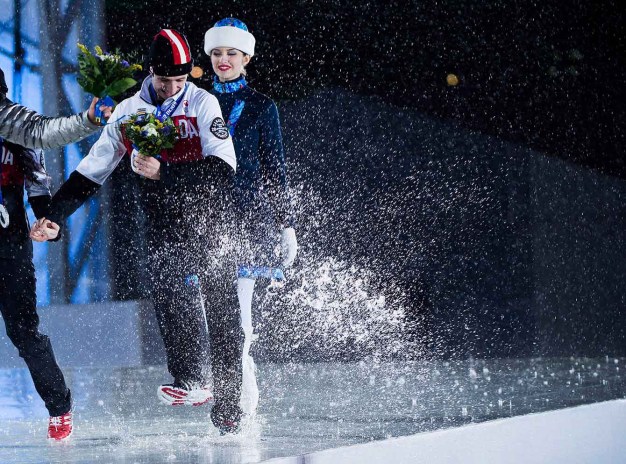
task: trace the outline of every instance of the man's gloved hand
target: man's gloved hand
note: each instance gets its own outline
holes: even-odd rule
[[[282,265],[286,268],[291,266],[296,258],[298,247],[295,231],[292,227],[288,227],[283,229],[281,235],[281,251],[283,258]]]

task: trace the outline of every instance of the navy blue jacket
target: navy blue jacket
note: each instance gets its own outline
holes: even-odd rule
[[[235,179],[235,197],[240,215],[245,221],[253,223],[267,223],[271,220],[277,228],[294,225],[287,194],[287,182],[283,144],[278,111],[274,102],[268,97],[248,87],[245,78],[242,76],[236,80],[225,83],[215,82],[210,92],[217,97],[233,139],[238,164]]]

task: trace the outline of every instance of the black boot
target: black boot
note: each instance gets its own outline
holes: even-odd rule
[[[232,434],[236,434],[240,432],[240,428],[242,411],[238,405],[227,405],[221,402],[217,401],[211,412],[211,419],[213,424],[219,431],[221,435]]]

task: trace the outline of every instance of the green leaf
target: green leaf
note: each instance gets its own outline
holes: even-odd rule
[[[123,78],[113,82],[105,89],[105,93],[111,97],[119,95],[131,88],[137,84],[137,80],[130,78]]]

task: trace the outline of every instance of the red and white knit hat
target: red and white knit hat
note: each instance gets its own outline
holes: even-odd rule
[[[193,61],[188,42],[185,36],[179,32],[173,29],[162,29],[154,38],[149,50],[148,65],[152,67],[154,74],[162,76],[178,76],[186,74],[190,72],[193,66]]]

